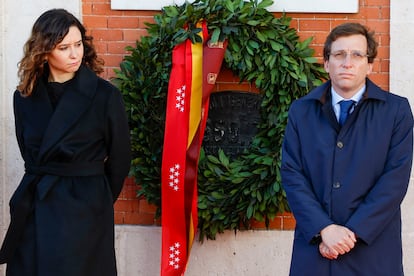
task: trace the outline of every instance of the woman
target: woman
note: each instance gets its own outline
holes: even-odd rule
[[[14,95],[14,109],[17,140],[25,163],[25,175],[10,201],[11,222],[0,253],[0,263],[7,263],[7,275],[70,276],[116,275],[114,244],[113,202],[117,199],[130,166],[130,146],[128,125],[121,94],[113,85],[96,75],[102,72],[103,62],[98,58],[90,37],[78,19],[64,9],[53,9],[42,14],[34,24],[31,36],[24,46],[24,56],[19,64],[20,82]]]

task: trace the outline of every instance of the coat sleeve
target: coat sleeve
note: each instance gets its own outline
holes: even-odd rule
[[[21,155],[23,156],[24,150],[23,134],[23,130],[20,113],[19,110],[19,100],[21,100],[21,96],[19,91],[16,90],[14,93],[13,102],[14,113],[15,129],[15,133]]]
[[[114,87],[107,105],[107,121],[106,142],[108,155],[105,164],[105,172],[110,183],[113,197],[113,201],[116,201],[121,191],[125,179],[129,172],[131,160],[131,154],[130,137],[128,123],[126,113],[122,96],[119,90]]]
[[[282,159],[281,170],[282,184],[287,196],[289,206],[296,220],[296,230],[300,232],[307,241],[311,242],[315,236],[319,234],[320,230],[334,222],[330,219],[326,211],[325,211],[316,195],[307,175],[304,173],[304,164],[302,164],[302,151],[300,139],[298,131],[299,123],[304,121],[299,119],[300,106],[296,105],[294,101],[289,112],[288,123],[285,130],[285,135],[282,150]]]
[[[366,196],[364,200],[358,207],[345,225],[353,230],[358,236],[361,239],[368,244],[372,243],[382,232],[389,224],[395,216],[400,214],[400,205],[407,191],[408,187],[411,170],[413,153],[413,116],[407,99],[402,99],[396,109],[393,130],[390,144],[388,147],[387,159],[382,173],[371,190]]]

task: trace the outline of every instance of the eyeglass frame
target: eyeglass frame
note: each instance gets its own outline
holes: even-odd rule
[[[329,57],[331,57],[332,56],[334,60],[343,62],[344,61],[345,61],[348,56],[350,56],[350,60],[353,61],[362,61],[364,57],[368,58],[370,57],[369,54],[362,54],[362,52],[357,50],[348,51],[342,50],[337,50],[339,51],[329,53]]]

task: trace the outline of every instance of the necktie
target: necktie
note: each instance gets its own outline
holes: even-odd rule
[[[339,102],[340,106],[340,110],[339,123],[342,127],[343,126],[348,116],[351,109],[354,104],[354,101],[352,100],[344,100]]]

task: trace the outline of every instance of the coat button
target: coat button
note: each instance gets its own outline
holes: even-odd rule
[[[336,182],[333,184],[333,188],[337,189],[340,188],[341,185],[340,182]]]
[[[343,146],[343,143],[340,141],[337,142],[337,147],[339,148],[343,148],[344,144]]]

